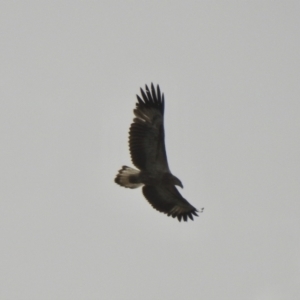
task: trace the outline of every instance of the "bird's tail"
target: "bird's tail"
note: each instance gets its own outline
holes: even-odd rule
[[[140,182],[140,171],[129,167],[127,166],[123,166],[121,170],[120,169],[115,179],[115,182],[120,185],[127,188],[131,188],[132,189],[137,188],[143,185],[144,184]]]

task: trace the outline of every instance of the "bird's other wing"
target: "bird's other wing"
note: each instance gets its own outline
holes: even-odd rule
[[[151,91],[146,84],[145,88],[145,92],[141,88],[141,97],[137,95],[137,100],[136,107],[134,110],[135,117],[130,128],[129,143],[132,162],[137,168],[151,172],[154,171],[170,172],[168,165],[165,147],[164,136],[164,96],[161,92],[158,85],[156,91],[153,84],[151,84]]]
[[[180,222],[182,218],[185,222],[189,218],[193,221],[193,216],[198,216],[197,212],[198,212],[196,208],[191,205],[188,201],[184,199],[178,191],[175,186],[171,185],[151,186],[143,186],[143,193],[145,197],[154,208],[159,211],[175,218],[177,217]]]

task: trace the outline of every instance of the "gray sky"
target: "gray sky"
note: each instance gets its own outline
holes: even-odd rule
[[[1,44],[0,53],[1,98],[0,117],[1,146],[0,151],[0,244],[0,299],[113,299],[144,300],[163,299],[300,300],[300,220],[299,155],[300,109],[299,94],[300,64],[299,1],[3,1],[0,5]],[[140,189],[130,190],[119,187],[113,181],[118,169],[124,164],[132,166],[128,149],[128,133],[139,88],[152,82],[159,83],[166,99],[165,122],[167,154],[171,170],[185,184],[181,194],[198,209],[205,207],[204,213],[193,222],[181,223],[154,210],[143,197]]]

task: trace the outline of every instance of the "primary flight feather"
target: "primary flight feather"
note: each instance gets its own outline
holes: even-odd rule
[[[171,173],[168,164],[164,139],[164,95],[161,93],[158,84],[156,89],[151,83],[151,91],[146,84],[145,91],[141,89],[141,97],[137,95],[137,102],[134,111],[135,117],[130,127],[129,136],[129,142],[131,158],[133,163],[139,170],[124,165],[115,178],[115,182],[120,185],[127,188],[135,188],[143,186],[143,194],[148,201],[155,209],[181,221],[182,218],[185,222],[189,218],[193,220],[193,216],[198,216],[197,209],[190,204],[187,200],[183,198],[175,186],[179,186],[183,188],[181,181]]]

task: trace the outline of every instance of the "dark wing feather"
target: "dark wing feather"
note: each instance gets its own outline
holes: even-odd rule
[[[175,186],[171,185],[165,185],[161,186],[143,186],[143,193],[146,198],[149,202],[155,209],[168,215],[173,217],[173,218],[177,217],[180,222],[182,218],[186,222],[189,217],[192,221],[194,216],[198,216],[197,212],[198,212],[196,208],[191,205],[188,201],[184,199],[178,191]]]
[[[130,135],[129,139],[130,151],[133,164],[138,168],[142,170],[153,171],[160,171],[169,172],[164,140],[164,96],[161,92],[158,85],[156,91],[153,84],[151,84],[151,92],[146,84],[145,91],[141,88],[141,97],[137,95],[137,99],[136,108],[133,110],[136,117],[130,128]]]

